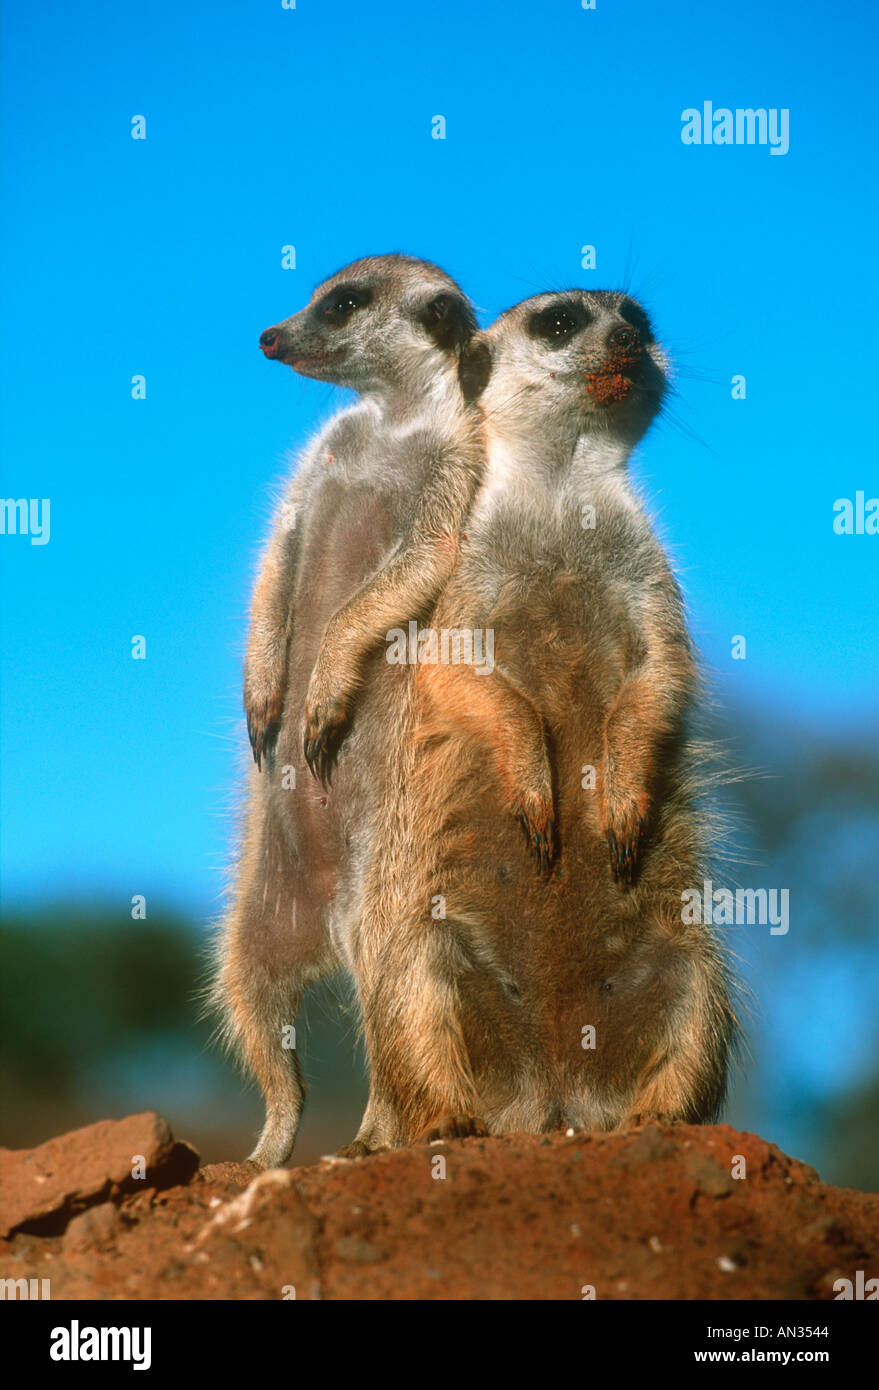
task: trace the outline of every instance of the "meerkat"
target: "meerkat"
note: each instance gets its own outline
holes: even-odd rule
[[[728,966],[713,929],[682,921],[681,893],[704,881],[704,823],[694,797],[698,758],[688,725],[699,683],[681,593],[626,470],[630,455],[657,414],[667,386],[668,363],[644,310],[624,293],[574,291],[539,295],[511,309],[467,347],[472,369],[481,374],[487,463],[484,481],[467,520],[459,563],[431,618],[436,627],[494,631],[495,669],[481,674],[469,665],[420,664],[394,798],[385,798],[351,949],[370,1064],[371,1100],[352,1152],[471,1132],[623,1127],[646,1115],[698,1122],[714,1119],[724,1099],[729,1052],[738,1035]],[[546,847],[549,877],[537,877],[505,811],[524,804]]]
[[[458,378],[462,349],[477,326],[472,307],[456,283],[433,264],[399,255],[359,259],[320,285],[305,309],[261,334],[262,352],[305,375],[355,389],[361,400],[334,418],[309,448],[286,491],[255,589],[245,668],[245,709],[253,756],[242,845],[229,909],[221,926],[211,1001],[222,1017],[224,1035],[264,1091],[267,1120],[251,1159],[265,1167],[283,1163],[292,1151],[305,1093],[295,1042],[295,1020],[306,986],[345,963],[346,920],[356,912],[357,886],[368,849],[372,811],[385,794],[386,770],[394,765],[396,710],[406,700],[410,674],[383,661],[383,638],[392,624],[425,616],[454,565],[460,530],[482,472],[480,421]]]
[[[260,334],[260,347],[267,358],[290,365],[300,374],[357,390],[362,403],[331,421],[302,460],[284,498],[254,592],[245,673],[245,710],[256,766],[273,753],[286,692],[287,651],[295,626],[294,591],[306,527],[298,523],[330,486],[367,486],[389,451],[398,464],[401,453],[424,451],[425,469],[407,459],[412,497],[418,500],[386,564],[368,576],[328,620],[306,696],[305,752],[307,762],[325,781],[361,682],[364,659],[392,623],[421,609],[436,594],[453,567],[457,532],[471,500],[478,475],[478,454],[469,437],[462,448],[449,447],[449,437],[434,421],[461,398],[454,370],[461,348],[477,328],[473,310],[458,286],[434,265],[399,255],[363,258],[319,285],[305,309]]]

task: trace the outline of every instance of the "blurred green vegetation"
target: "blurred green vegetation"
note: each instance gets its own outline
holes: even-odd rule
[[[196,1027],[187,1027],[188,999],[199,963],[190,925],[168,918],[155,922],[114,919],[105,912],[89,913],[80,908],[72,912],[58,907],[21,918],[5,918],[1,936],[4,988],[0,1004],[0,1066],[32,1085],[49,1076],[61,1090],[75,1087],[83,1070],[118,1052],[134,1052],[159,1036],[181,1045],[198,1046],[205,1040]]]
[[[200,1019],[200,994],[208,970],[208,940],[192,924],[170,914],[134,922],[125,911],[56,905],[35,912],[5,915],[0,930],[3,985],[0,995],[0,1092],[2,1096],[2,1143],[15,1147],[35,1145],[63,1129],[144,1109],[156,1109],[165,1114],[177,1134],[196,1144],[206,1161],[243,1157],[249,1150],[262,1120],[261,1099],[213,1043],[214,1019]],[[354,1017],[342,982],[332,982],[312,992],[297,1028],[310,1094],[296,1161],[312,1161],[353,1138],[366,1100],[365,1070]]]

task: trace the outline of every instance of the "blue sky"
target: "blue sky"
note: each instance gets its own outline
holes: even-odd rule
[[[436,259],[463,282],[487,322],[506,305],[550,284],[613,288],[629,276],[682,369],[675,408],[686,432],[665,423],[647,438],[637,465],[684,584],[694,630],[722,703],[771,710],[790,727],[857,727],[875,709],[879,537],[833,535],[833,501],[879,490],[872,422],[876,115],[870,59],[877,21],[871,4],[745,3],[735,6],[596,2],[417,5],[266,1],[196,5],[7,2],[4,10],[3,495],[52,499],[49,545],[3,536],[3,885],[8,900],[90,892],[151,895],[208,913],[220,890],[244,741],[239,688],[249,590],[285,454],[342,402],[342,394],[265,362],[256,348],[260,329],[302,306],[316,281],[358,254],[397,249]],[[790,153],[777,158],[765,147],[683,146],[680,113],[707,100],[717,106],[789,108]],[[747,637],[747,661],[730,660],[734,634]],[[147,140],[130,139],[131,116],[146,116]],[[147,637],[147,660],[131,660],[132,635]],[[746,376],[747,400],[731,400],[731,377]],[[596,270],[580,269],[582,245],[596,246]],[[297,269],[281,269],[282,245],[296,245]],[[131,376],[146,376],[146,400],[131,400]],[[447,140],[431,140],[431,118],[446,116]]]

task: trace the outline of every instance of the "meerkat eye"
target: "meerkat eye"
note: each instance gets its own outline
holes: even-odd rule
[[[353,313],[369,304],[372,298],[371,292],[355,286],[348,287],[342,286],[326,294],[315,307],[316,316],[323,322],[335,327],[341,326],[346,323]]]
[[[565,307],[549,306],[533,316],[529,326],[531,334],[551,346],[559,346],[579,330],[582,325]]]

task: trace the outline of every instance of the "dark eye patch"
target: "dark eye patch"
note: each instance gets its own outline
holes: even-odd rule
[[[588,323],[590,316],[582,306],[562,301],[547,306],[533,314],[528,325],[529,334],[551,347],[561,346],[568,341]]]
[[[330,291],[319,300],[312,310],[312,315],[318,322],[335,327],[342,326],[356,310],[366,307],[373,299],[372,291],[356,285],[341,285]]]
[[[638,303],[625,296],[618,305],[618,311],[620,315],[627,323],[636,328],[641,336],[642,342],[653,342],[652,327],[648,316]]]

